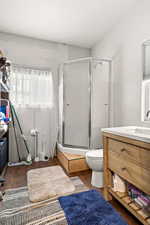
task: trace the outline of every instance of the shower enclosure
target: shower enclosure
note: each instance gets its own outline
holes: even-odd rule
[[[73,154],[84,154],[89,149],[97,149],[102,147],[102,141],[100,136],[101,132],[101,128],[109,127],[110,115],[110,91],[111,69],[111,61],[109,60],[89,57],[87,58],[82,58],[74,60],[68,61],[62,64],[59,69],[59,133],[58,148],[60,151],[69,152]]]

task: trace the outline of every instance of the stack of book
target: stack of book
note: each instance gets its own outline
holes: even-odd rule
[[[150,196],[141,191],[134,186],[128,183],[127,186],[128,194],[131,198],[139,207],[143,209],[147,212],[150,213]]]

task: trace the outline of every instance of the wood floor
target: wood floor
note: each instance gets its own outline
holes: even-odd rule
[[[24,166],[12,167],[8,167],[6,173],[5,178],[6,180],[3,190],[11,188],[15,188],[27,185],[26,174],[28,170],[35,168],[40,168],[49,166],[58,165],[59,164],[56,158],[47,162],[35,162],[30,166]],[[127,223],[129,225],[140,225],[142,224],[126,210],[117,200],[113,200],[110,202],[113,206],[123,217]],[[91,189],[95,188],[91,186],[90,182],[91,180],[91,172],[87,171],[83,172],[82,172],[74,174],[75,176],[79,176],[82,181],[83,181],[85,185]],[[101,189],[96,189],[102,193],[104,191]],[[2,186],[1,189],[2,191]]]

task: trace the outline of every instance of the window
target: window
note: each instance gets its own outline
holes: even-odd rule
[[[13,66],[10,81],[10,98],[13,104],[17,106],[25,107],[29,106],[30,107],[52,107],[53,105],[53,84],[52,75],[51,71],[47,70],[43,70],[28,68],[21,67],[17,66]]]

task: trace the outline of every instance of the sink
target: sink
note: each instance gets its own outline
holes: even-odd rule
[[[137,133],[141,134],[150,135],[150,129],[148,128],[135,128],[135,133],[136,133],[139,134]]]
[[[115,134],[121,136],[123,136],[138,140],[150,143],[150,128],[145,127],[129,126],[127,127],[119,127],[107,128],[103,128],[102,131],[105,132]]]

